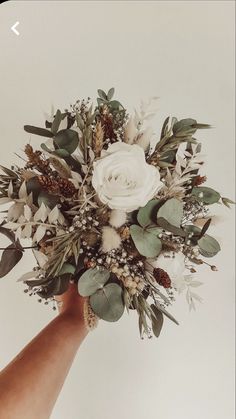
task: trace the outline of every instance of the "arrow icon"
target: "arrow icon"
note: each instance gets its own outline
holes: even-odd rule
[[[11,28],[12,31],[18,36],[19,36],[19,33],[16,29],[16,28],[19,24],[19,21],[17,21]]]

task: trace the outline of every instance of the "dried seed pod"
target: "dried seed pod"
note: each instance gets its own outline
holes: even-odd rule
[[[49,159],[50,163],[57,172],[62,178],[67,178],[71,177],[71,171],[69,166],[64,163],[59,159],[55,157],[50,157]]]
[[[83,306],[84,312],[84,317],[85,325],[88,331],[94,330],[98,325],[99,319],[93,311],[90,304],[89,299],[86,299],[85,303],[84,301],[84,308]]]
[[[153,273],[154,278],[156,279],[157,283],[165,288],[171,288],[171,280],[167,272],[160,268],[154,268]]]
[[[104,133],[103,127],[102,126],[101,121],[96,124],[94,136],[93,141],[93,150],[96,156],[99,156],[103,147]]]

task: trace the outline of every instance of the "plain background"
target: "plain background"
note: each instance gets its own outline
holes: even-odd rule
[[[224,197],[234,198],[234,3],[230,1],[84,2],[17,1],[3,4],[0,9],[0,48],[1,62],[0,105],[1,161],[5,166],[19,161],[13,152],[22,153],[23,146],[30,138],[22,129],[24,124],[43,125],[43,112],[50,110],[52,104],[63,109],[79,98],[90,96],[96,100],[96,89],[115,87],[118,97],[131,113],[142,97],[159,96],[158,111],[153,125],[159,134],[164,117],[170,114],[179,118],[192,117],[203,123],[211,123],[214,129],[198,133],[204,147],[208,185],[220,191]],[[124,316],[118,324],[101,323],[97,330],[89,335],[78,355],[55,408],[51,419],[233,419],[234,363],[234,227],[233,210],[216,205],[211,207],[212,212],[218,215],[218,224],[210,229],[222,245],[222,251],[213,261],[219,268],[218,273],[202,268],[198,278],[205,283],[198,291],[204,299],[204,304],[198,306],[197,311],[189,314],[185,296],[179,298],[172,310],[180,322],[179,328],[167,320],[160,339],[139,340],[136,315]],[[24,294],[24,285],[15,282],[18,277],[33,266],[33,259],[28,252],[24,259],[14,271],[0,282],[0,367],[4,367],[36,333],[55,316],[52,310]],[[21,22],[18,27],[21,36],[16,36],[9,28],[17,21]],[[39,145],[41,139],[34,137],[31,142]]]

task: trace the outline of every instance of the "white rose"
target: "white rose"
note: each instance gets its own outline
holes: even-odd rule
[[[94,169],[92,179],[92,184],[101,202],[108,205],[112,209],[117,209],[130,212],[146,205],[150,199],[152,199],[163,185],[160,180],[160,175],[158,169],[146,163],[144,150],[139,146],[118,142],[111,145],[108,150],[103,152],[102,158],[94,163]]]

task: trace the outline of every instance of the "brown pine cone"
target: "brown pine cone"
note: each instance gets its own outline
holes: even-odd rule
[[[154,268],[153,273],[154,278],[156,279],[157,283],[165,288],[171,288],[171,280],[167,272],[160,268]]]
[[[77,191],[74,185],[70,180],[66,179],[64,179],[60,178],[58,181],[58,185],[60,193],[65,197],[72,197],[76,192]]]
[[[58,194],[59,192],[59,186],[57,181],[49,176],[48,176],[40,175],[42,176],[38,176],[38,178],[39,182],[43,189],[49,193]]]

